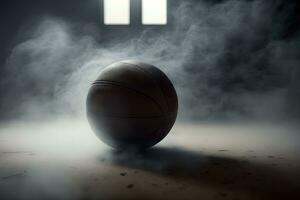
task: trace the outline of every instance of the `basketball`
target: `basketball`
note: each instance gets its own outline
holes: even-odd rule
[[[128,60],[115,63],[105,68],[92,85],[88,93],[86,107],[87,105],[87,118],[94,132],[103,142],[116,149],[143,149],[151,147],[160,142],[169,132],[173,126],[176,120],[178,108],[178,98],[174,86],[165,74],[155,66],[137,61]]]

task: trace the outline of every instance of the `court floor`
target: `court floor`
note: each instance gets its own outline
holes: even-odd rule
[[[91,131],[86,121],[79,119],[58,119],[54,121],[40,122],[12,122],[0,124],[0,199],[73,199],[201,199],[230,199],[234,200],[251,199],[300,199],[300,164],[299,160],[300,150],[300,140],[299,127],[295,125],[281,124],[229,123],[186,123],[178,122],[168,136],[156,147],[144,152],[117,152],[102,144]]]

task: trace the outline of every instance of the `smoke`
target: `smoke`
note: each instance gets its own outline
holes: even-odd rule
[[[297,5],[292,1],[240,1],[236,0],[220,1],[211,1],[179,0],[169,2],[169,25],[165,27],[120,27],[108,28],[93,24],[72,23],[65,19],[50,17],[44,17],[37,23],[29,24],[25,39],[14,47],[4,69],[5,77],[0,81],[1,99],[1,117],[4,119],[22,116],[33,118],[39,118],[47,116],[66,115],[82,116],[85,112],[85,99],[90,84],[104,67],[114,62],[125,59],[136,59],[151,63],[162,69],[174,83],[178,93],[180,102],[180,119],[204,120],[249,118],[254,119],[289,119],[293,117],[299,117],[300,109],[297,102],[300,98],[300,93],[298,88],[300,72],[298,68],[299,64],[300,43],[299,32],[297,28]]]
[[[150,149],[144,152],[138,151],[128,151],[124,152],[112,151],[105,154],[101,155],[101,159],[109,162],[123,166],[128,166],[132,168],[138,168],[165,173],[176,171],[176,172],[180,171],[183,173],[192,172],[200,168],[198,167],[206,164],[208,159],[204,156],[196,152],[185,150],[179,148],[174,146],[175,147],[162,148],[164,147]]]

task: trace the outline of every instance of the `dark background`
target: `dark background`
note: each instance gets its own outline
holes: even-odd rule
[[[180,115],[182,119],[196,120],[219,119],[298,120],[300,116],[300,93],[299,89],[300,65],[299,6],[296,0],[253,1],[193,0],[169,0],[169,17],[167,26],[140,26],[140,1],[136,0],[132,3],[131,21],[131,26],[103,26],[100,0],[1,0],[0,5],[0,23],[1,27],[0,38],[0,104],[2,120],[40,116],[65,113],[73,115],[83,114],[81,105],[85,98],[83,92],[80,103],[72,103],[76,97],[67,95],[70,84],[79,91],[81,85],[74,86],[71,77],[80,70],[88,73],[84,67],[90,57],[97,58],[100,67],[118,60],[116,52],[121,53],[120,59],[128,57],[142,59],[158,65],[168,74],[174,83],[179,94],[181,105]],[[63,57],[48,60],[56,51],[49,51],[39,47],[40,38],[52,31],[57,26],[62,33],[67,30],[65,35],[71,39],[63,53]],[[36,59],[56,70],[44,73],[35,71]],[[102,62],[102,53],[98,55],[99,49],[113,53],[112,57]],[[36,43],[42,55],[33,54]],[[51,22],[48,29],[41,25],[46,22]],[[80,57],[77,67],[72,63]],[[88,36],[90,43],[84,41]],[[26,41],[32,46],[28,47]]]

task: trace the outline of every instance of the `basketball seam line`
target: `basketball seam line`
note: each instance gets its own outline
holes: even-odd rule
[[[155,83],[160,90],[164,100],[168,108],[168,110],[171,109],[167,99],[165,95],[163,90],[158,83],[157,84],[156,78],[153,77],[152,73],[151,73],[146,70],[142,69],[139,65],[134,63],[122,62],[123,63],[127,64],[131,64],[135,66],[137,68],[144,72],[144,73],[149,75],[151,79],[153,79]]]
[[[173,117],[172,114],[168,114],[170,115],[162,116],[164,115],[160,116],[148,116],[150,117],[146,116],[121,116],[105,115],[100,115],[100,117],[114,118],[127,119],[125,118],[132,119],[139,119],[137,118],[146,119],[151,119],[162,118],[166,118]]]
[[[160,104],[154,99],[150,96],[144,93],[137,90],[126,85],[122,85],[121,83],[113,81],[102,80],[98,80],[96,81],[91,85],[111,85],[109,84],[114,85],[120,87],[121,87],[132,90],[137,93],[146,97],[153,101],[158,107],[161,112],[165,115],[166,114],[163,109],[162,109]]]

